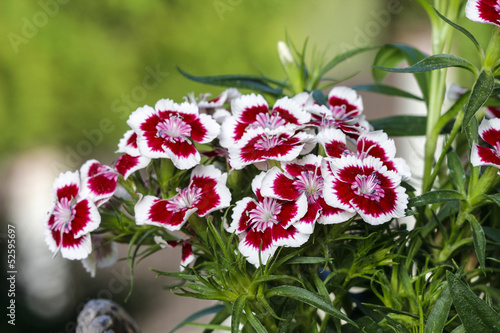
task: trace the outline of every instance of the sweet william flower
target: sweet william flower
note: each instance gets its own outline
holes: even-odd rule
[[[307,200],[305,195],[302,195],[294,201],[288,201],[262,196],[261,191],[262,181],[265,176],[264,172],[254,178],[252,182],[252,188],[255,194],[256,199],[248,197],[239,200],[233,210],[232,221],[226,231],[235,233],[240,236],[239,250],[247,259],[247,261],[259,268],[261,262],[265,265],[280,246],[294,247],[298,247],[305,243],[308,239],[309,235],[301,232],[293,225],[304,216],[307,210]]]
[[[372,156],[368,156],[362,159],[352,155],[344,155],[329,162],[330,173],[325,176],[325,184],[323,191],[326,203],[331,206],[358,213],[365,222],[374,225],[382,224],[394,218],[400,218],[405,216],[405,212],[408,202],[408,197],[404,188],[400,186],[401,176],[394,171],[389,171],[382,161]]]
[[[91,276],[91,277],[95,277],[97,267],[99,269],[110,267],[115,264],[118,258],[118,251],[117,244],[111,241],[112,236],[108,235],[96,234],[92,234],[91,238],[93,246],[93,250],[89,256],[82,260],[82,264],[84,268]]]
[[[118,175],[111,167],[104,165],[93,159],[86,162],[81,168],[80,173],[81,171],[82,185],[81,194],[83,197],[87,197],[94,201],[98,207],[108,201],[113,195],[117,187]]]
[[[294,126],[283,126],[273,130],[262,128],[249,129],[236,145],[229,147],[228,151],[229,155],[229,164],[235,169],[239,170],[250,164],[255,164],[269,160],[280,161],[290,161],[296,158],[302,153],[310,151],[311,145],[315,141],[313,136],[303,131],[295,131]]]
[[[500,26],[500,3],[496,0],[468,0],[465,10],[466,16],[469,19],[475,22],[492,24],[495,25]]]
[[[329,128],[334,128],[339,129],[347,135],[351,140],[356,140],[359,134],[369,131],[371,128],[370,124],[365,120],[363,113],[363,103],[361,98],[354,89],[347,87],[340,86],[334,88],[328,93],[328,106],[315,104],[308,108],[311,113],[312,117],[310,124],[317,127],[321,130]]]
[[[191,215],[196,212],[198,216],[202,217],[212,212],[230,206],[231,194],[226,185],[227,174],[220,171],[211,165],[207,166],[199,165],[192,171],[190,185],[186,188],[182,189],[178,189],[178,194],[172,198],[168,199],[161,199],[148,195],[141,199],[135,206],[135,213],[136,223],[141,225],[146,224],[162,226],[172,231],[180,229]]]
[[[141,155],[150,158],[169,158],[177,168],[182,170],[189,169],[199,164],[201,158],[199,153],[191,141],[192,140],[199,143],[207,143],[212,141],[219,133],[220,129],[220,125],[208,115],[199,113],[198,107],[194,104],[185,102],[181,104],[174,103],[171,99],[163,99],[157,102],[154,109],[148,106],[141,107],[132,113],[127,122],[137,135],[137,144]]]
[[[167,248],[165,247],[173,248],[179,245],[183,246],[182,247],[181,254],[180,271],[183,271],[189,264],[195,260],[195,256],[193,252],[191,241],[182,240],[172,241],[166,241],[160,236],[155,236],[154,239],[155,242],[160,245],[161,248]]]
[[[263,196],[284,200],[295,201],[299,199],[301,195],[305,195],[307,199],[307,213],[298,221],[294,225],[301,233],[311,234],[314,229],[315,223],[325,224],[340,223],[346,221],[356,214],[328,206],[324,200],[323,193],[324,180],[321,172],[322,156],[308,155],[301,159],[290,162],[281,162],[282,172],[277,166],[269,170],[263,180],[261,192]]]
[[[244,95],[234,100],[231,104],[231,108],[232,116],[225,120],[221,129],[220,142],[222,146],[228,148],[237,144],[248,130],[261,128],[264,129],[274,130],[287,125],[302,126],[310,120],[310,114],[303,110],[297,102],[287,97],[278,99],[270,111],[266,100],[260,95],[251,94],[249,95]]]
[[[479,166],[483,165],[494,166],[500,169],[500,118],[496,118],[492,119],[483,119],[478,129],[479,135],[486,143],[490,144],[493,148],[484,147],[477,144],[473,144],[471,154],[471,163],[475,166]]]
[[[59,250],[62,256],[68,259],[77,260],[86,258],[91,252],[92,248],[90,232],[98,228],[101,220],[98,210],[93,201],[80,195],[80,187],[81,181],[78,171],[61,174],[54,182],[53,189],[54,206],[48,214],[45,223],[46,230],[45,235],[45,240],[49,248],[55,256]]]

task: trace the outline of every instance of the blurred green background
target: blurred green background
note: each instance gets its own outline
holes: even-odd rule
[[[414,0],[337,0],[289,1],[218,0],[210,1],[164,0],[137,1],[131,0],[106,0],[94,2],[73,0],[5,0],[0,2],[0,145],[1,233],[0,244],[5,247],[5,223],[21,224],[10,205],[18,204],[7,185],[13,173],[21,154],[23,161],[35,168],[31,177],[42,181],[42,172],[38,176],[36,166],[49,163],[44,174],[50,184],[60,171],[78,169],[87,159],[96,158],[111,164],[119,140],[128,128],[125,122],[131,112],[143,104],[154,105],[160,98],[170,98],[180,102],[189,92],[218,94],[223,88],[206,86],[187,80],[176,69],[176,65],[194,75],[241,74],[262,74],[284,80],[284,75],[275,44],[288,36],[299,49],[309,37],[309,59],[314,52],[325,55],[325,60],[350,48],[381,44],[387,40],[429,47],[428,22]],[[57,258],[52,262],[70,266],[73,276],[64,309],[46,316],[34,313],[23,303],[41,301],[37,295],[27,295],[29,289],[21,285],[39,277],[22,277],[24,263],[20,254],[18,282],[18,326],[7,326],[3,310],[0,326],[16,332],[62,332],[68,320],[76,320],[76,307],[106,285],[109,274],[92,281],[78,264]],[[139,325],[146,325],[147,303],[164,304],[147,297],[168,298],[172,293],[160,291],[162,281],[156,281],[154,292],[147,292],[138,285],[130,306],[142,320]],[[373,52],[348,61],[331,76],[339,77],[361,71],[351,82],[370,83],[370,64],[373,58]],[[26,205],[20,209],[32,211],[39,218],[27,219],[36,231],[50,205],[40,204],[36,207]],[[365,103],[367,118],[376,118],[389,111],[383,104],[369,104],[371,96],[366,96]],[[167,332],[188,314],[172,319],[161,315],[155,319]],[[35,188],[29,183],[21,184],[18,197],[31,198],[37,203]],[[19,250],[30,241],[27,235],[32,230],[29,225],[17,233]],[[50,186],[43,182],[41,195],[50,199]],[[39,159],[48,148],[56,154],[43,161]],[[5,279],[2,279],[2,301],[6,298]],[[114,300],[123,301],[126,291],[115,296]],[[47,264],[44,269],[48,277],[54,268]],[[50,256],[48,249],[42,247],[41,254]],[[173,256],[174,268],[178,267],[177,257]],[[43,243],[42,232],[35,239]]]

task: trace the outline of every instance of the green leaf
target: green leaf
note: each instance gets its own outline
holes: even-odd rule
[[[467,333],[464,326],[462,325],[459,326],[452,331],[451,333]]]
[[[470,222],[472,233],[475,251],[481,268],[484,272],[485,268],[486,246],[486,241],[485,234],[480,224],[475,217],[471,214],[467,214],[466,219]]]
[[[347,51],[336,56],[325,65],[311,80],[313,83],[313,87],[315,87],[317,83],[326,73],[332,69],[337,65],[342,62],[354,56],[364,52],[372,50],[378,47],[374,46],[368,46]]]
[[[498,243],[500,243],[500,229],[484,226],[482,226],[484,233],[485,231],[485,236]]]
[[[495,80],[494,76],[491,72],[482,70],[479,75],[472,89],[471,95],[467,104],[465,108],[464,120],[463,124],[464,128],[469,124],[470,120],[474,117],[475,113],[479,110],[492,94],[495,84]]]
[[[414,99],[419,101],[423,101],[422,98],[407,92],[398,88],[387,85],[376,83],[378,84],[370,84],[360,85],[352,87],[353,89],[358,90],[372,92],[392,96]]]
[[[433,190],[435,191],[425,193],[419,196],[410,199],[408,206],[411,207],[415,207],[422,206],[430,204],[439,203],[443,202],[456,201],[464,199],[463,195],[459,192],[452,190]]]
[[[310,305],[319,309],[320,309],[329,314],[333,317],[343,320],[355,326],[357,326],[354,321],[349,318],[344,314],[333,306],[331,302],[326,300],[318,295],[309,291],[308,290],[293,286],[287,286],[285,285],[276,287],[268,291],[266,295],[268,297],[277,296],[281,296],[291,298]]]
[[[459,316],[466,331],[471,332],[485,333],[487,332],[496,333],[500,332],[500,315],[476,295],[474,293],[469,287],[456,276],[447,270],[446,275],[449,285],[449,289],[453,300],[453,304]]]
[[[474,44],[479,53],[479,54],[483,54],[483,50],[481,46],[477,40],[475,38],[468,30],[461,26],[449,20],[444,16],[435,8],[433,7],[434,10],[439,17],[451,26],[462,33],[463,34]]]
[[[455,151],[450,150],[447,154],[447,163],[451,178],[454,184],[456,189],[461,193],[465,194],[465,172],[462,164],[458,156]]]
[[[426,131],[426,117],[422,116],[392,116],[390,117],[382,118],[374,120],[369,121],[375,130],[384,130],[390,137],[399,136],[418,136],[425,135]]]
[[[469,146],[469,150],[474,145],[472,144],[477,143],[479,134],[478,133],[478,122],[476,118],[477,117],[472,117],[468,124],[465,128],[465,132],[468,142]]]
[[[243,310],[245,306],[246,302],[247,295],[242,294],[235,300],[233,305],[231,319],[231,332],[234,333],[238,333],[239,331],[239,327],[243,313]]]
[[[377,68],[391,72],[404,73],[419,73],[426,72],[438,69],[453,67],[463,68],[468,70],[475,74],[477,71],[476,67],[473,64],[466,60],[457,56],[446,54],[439,54],[433,55],[423,59],[414,65],[406,68],[395,68],[376,66]]]
[[[312,96],[314,100],[315,101],[320,104],[322,105],[326,105],[327,104],[327,100],[325,94],[320,90],[317,89],[312,91]]]
[[[252,312],[250,307],[246,305],[245,309],[245,313],[248,321],[254,329],[254,332],[261,333],[266,333],[268,332],[261,322],[256,318]],[[238,327],[236,331],[233,332],[238,332]]]
[[[283,82],[277,81],[266,77],[253,75],[243,75],[237,74],[210,76],[196,76],[188,73],[177,67],[177,69],[183,76],[196,82],[217,86],[230,87],[253,90],[279,97],[283,95],[283,88],[285,85]],[[278,85],[278,87],[274,88],[269,85],[269,83]]]
[[[451,307],[452,301],[451,295],[447,284],[445,281],[444,289],[436,302],[433,307],[427,319],[424,332],[425,333],[444,332],[444,330]]]
[[[215,313],[217,313],[224,308],[224,304],[218,304],[201,310],[189,316],[178,325],[172,330],[169,332],[172,333],[176,331],[184,326],[188,323],[193,321],[204,316],[209,315]]]
[[[296,257],[298,258],[294,258],[286,262],[286,264],[314,264],[327,262],[332,260],[334,259],[322,257]]]
[[[294,318],[295,312],[297,306],[297,302],[295,300],[291,299],[287,299],[282,311],[281,316],[283,319],[280,323],[278,329],[278,333],[285,333],[289,331],[290,324],[291,324]]]
[[[500,206],[500,193],[497,194],[489,195],[486,196],[490,199],[499,206]]]

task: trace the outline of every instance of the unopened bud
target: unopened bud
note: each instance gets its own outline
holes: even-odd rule
[[[284,66],[286,67],[291,64],[294,64],[294,62],[292,54],[290,49],[286,43],[282,41],[279,41],[277,45],[280,59]]]

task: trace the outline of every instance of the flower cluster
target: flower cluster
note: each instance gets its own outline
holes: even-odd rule
[[[183,266],[194,258],[191,237],[195,232],[188,223],[193,215],[204,219],[213,212],[225,210],[231,205],[232,192],[227,183],[228,175],[243,170],[253,176],[252,185],[253,194],[247,193],[235,203],[226,230],[240,237],[239,251],[255,266],[267,263],[279,246],[298,247],[306,243],[318,224],[342,223],[358,215],[372,226],[405,216],[408,198],[400,182],[411,177],[405,161],[395,157],[395,144],[384,132],[374,131],[364,117],[362,99],[352,88],[336,87],[330,91],[326,105],[318,104],[309,93],[277,99],[271,109],[263,96],[254,94],[242,95],[235,89],[226,90],[217,98],[207,101],[207,94],[198,99],[191,95],[182,104],[166,99],[158,101],[154,108],[148,106],[140,107],[131,114],[127,123],[131,128],[119,142],[117,153],[121,153],[113,169],[92,159],[82,166],[80,173],[65,173],[55,183],[56,200],[47,222],[47,242],[54,253],[60,248],[63,256],[72,259],[84,259],[92,252],[89,233],[99,227],[100,217],[97,208],[106,203],[115,192],[119,178],[121,184],[133,184],[134,205],[132,218],[136,226],[149,225],[163,228],[170,232],[182,230],[188,234],[188,239],[174,238],[166,241],[158,235],[155,241],[163,247],[183,245]],[[142,190],[129,177],[137,171],[148,167],[154,161],[169,165],[166,179],[159,167]],[[184,170],[190,171],[189,181],[175,176]],[[348,150],[348,144],[354,144],[355,151]],[[262,171],[255,175],[254,166]]]

